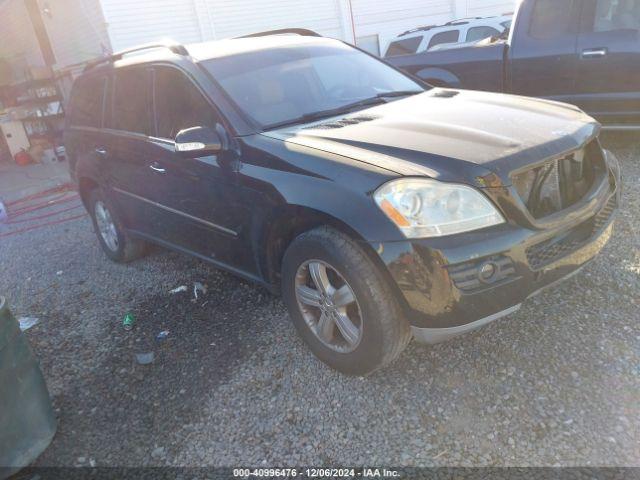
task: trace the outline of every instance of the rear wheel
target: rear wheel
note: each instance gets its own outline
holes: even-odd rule
[[[91,215],[99,242],[104,252],[112,261],[126,263],[143,256],[147,248],[146,242],[131,237],[126,232],[107,199],[97,187],[89,193],[89,212]]]
[[[399,356],[411,339],[410,328],[388,284],[377,267],[359,246],[346,235],[325,226],[301,235],[289,247],[283,260],[282,277],[283,296],[296,329],[316,356],[333,368],[347,374],[365,375],[389,363]]]

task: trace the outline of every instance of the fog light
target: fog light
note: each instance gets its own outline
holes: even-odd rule
[[[466,293],[470,293],[484,289],[489,285],[493,286],[512,277],[516,274],[515,266],[510,258],[503,255],[493,255],[495,256],[478,260],[450,266],[449,271],[452,280],[457,288]]]
[[[491,263],[486,263],[480,267],[479,274],[481,280],[484,281],[490,281],[492,277],[493,277],[497,270],[495,264]]]

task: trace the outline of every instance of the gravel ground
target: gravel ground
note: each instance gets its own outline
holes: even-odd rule
[[[38,316],[41,322],[26,333],[41,361],[59,418],[59,430],[50,448],[36,461],[38,466],[67,466],[95,464],[99,466],[179,465],[184,466],[292,465],[497,466],[640,466],[640,147],[627,137],[610,137],[608,143],[622,161],[626,182],[625,199],[614,237],[601,256],[576,277],[526,303],[519,312],[467,336],[430,348],[413,343],[395,364],[364,379],[341,376],[316,360],[296,336],[281,301],[262,289],[185,256],[158,250],[144,259],[127,266],[112,264],[100,251],[88,218],[0,239],[0,286],[16,315]],[[193,302],[191,292],[170,295],[169,289],[198,281],[206,284],[209,292]],[[129,311],[137,317],[136,329],[126,333],[121,327],[122,316]],[[135,353],[156,352],[152,365],[137,365]],[[170,332],[166,341],[155,340],[162,329]]]

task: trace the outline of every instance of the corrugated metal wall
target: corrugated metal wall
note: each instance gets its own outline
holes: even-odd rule
[[[208,4],[213,20],[216,38],[227,38],[259,31],[291,27],[309,28],[329,37],[342,37],[343,33],[338,0],[318,0],[302,2],[298,0],[209,0]]]
[[[372,35],[378,35],[380,48],[383,53],[389,41],[404,31],[418,26],[441,23],[451,20],[455,17],[454,0],[396,0],[392,2],[386,1],[364,0],[351,0],[354,19],[356,38]]]
[[[473,16],[471,17],[479,16],[500,15],[506,13],[511,13],[515,11],[516,4],[516,0],[468,0],[467,11],[467,16]]]
[[[114,49],[118,50],[137,44],[168,38],[181,43],[232,37],[253,32],[294,26],[314,29],[325,35],[342,37],[343,33],[337,0],[315,0],[311,2],[301,2],[297,0],[139,0],[135,3],[125,0],[103,0],[103,10],[109,26],[109,32]]]
[[[200,42],[202,38],[196,6],[194,0],[137,0],[133,2],[129,0],[102,0],[102,7],[107,24],[111,41],[114,51],[120,50],[135,45],[169,38],[181,43]],[[207,18],[201,20],[207,22]]]
[[[102,0],[103,10],[108,24],[111,41],[115,50],[168,37],[182,43],[231,37],[258,31],[289,27],[301,27],[313,29],[324,35],[352,41],[351,14],[354,19],[356,37],[378,35],[383,52],[387,42],[403,31],[421,25],[445,22],[461,16],[499,14],[513,9],[514,0],[396,0],[392,1],[372,0],[257,0],[138,0],[134,3],[129,0]]]
[[[110,49],[110,44],[105,21],[103,17],[99,0],[57,0],[53,2],[42,0],[38,0],[42,13],[42,17],[57,61],[56,66],[63,67],[79,63],[99,56]]]

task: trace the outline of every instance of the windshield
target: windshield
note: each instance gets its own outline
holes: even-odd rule
[[[239,107],[243,111],[263,128],[280,124],[317,113],[342,108],[389,92],[423,92],[423,87],[403,74],[370,56],[337,41],[331,43],[285,46],[206,60],[201,63],[211,74]]]

